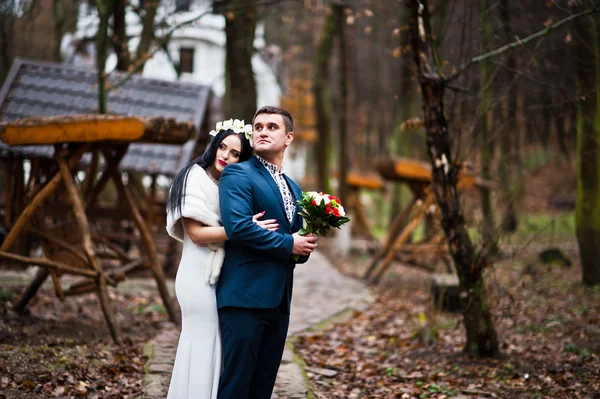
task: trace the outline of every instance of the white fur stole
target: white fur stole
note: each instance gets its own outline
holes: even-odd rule
[[[166,228],[169,235],[182,242],[184,241],[184,226],[182,218],[185,217],[193,219],[200,222],[205,225],[215,227],[221,226],[219,203],[218,186],[207,176],[206,171],[196,164],[190,170],[187,177],[185,194],[181,209],[181,213],[177,210],[174,212],[167,210],[167,223]],[[209,255],[205,276],[205,282],[211,285],[215,285],[218,281],[224,258],[224,252],[223,243],[217,244],[206,244],[212,250]]]

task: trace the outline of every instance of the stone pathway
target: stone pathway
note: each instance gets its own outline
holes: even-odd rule
[[[341,275],[321,253],[315,252],[307,263],[296,267],[294,283],[294,290],[288,339],[294,335],[307,329],[347,309],[360,309],[365,305],[370,295],[368,288],[359,281]],[[144,380],[145,392],[148,399],[161,399],[166,397],[175,355],[179,334],[179,330],[173,326],[165,330],[147,345],[147,351],[151,358],[147,375]],[[307,389],[301,369],[294,361],[294,354],[287,348],[283,356],[272,399],[296,399],[305,398],[307,394]]]

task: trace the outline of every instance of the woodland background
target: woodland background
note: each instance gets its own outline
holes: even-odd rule
[[[307,146],[305,188],[337,193],[345,204],[351,191],[346,178],[352,173],[377,176],[376,161],[388,157],[417,159],[431,166],[436,209],[431,218],[411,235],[410,242],[417,243],[439,231],[458,279],[457,296],[470,304],[455,313],[444,312],[431,303],[430,272],[440,270],[435,260],[428,269],[397,260],[382,280],[372,285],[376,300],[365,313],[355,313],[296,338],[295,348],[305,365],[334,371],[328,374],[307,373],[314,397],[525,397],[600,398],[600,263],[600,150],[600,2],[575,0],[431,0],[322,0],[268,1],[214,0],[214,12],[226,15],[227,48],[226,87],[222,113],[250,119],[257,105],[250,61],[256,24],[264,24],[266,42],[278,55],[272,65],[283,89],[282,104],[296,119],[298,141]],[[2,345],[26,347],[18,356],[6,356],[14,366],[63,356],[54,367],[69,371],[100,347],[107,348],[99,370],[87,371],[115,388],[115,395],[135,392],[144,369],[143,343],[166,322],[165,312],[154,298],[120,296],[114,299],[126,319],[134,320],[129,335],[133,349],[110,345],[100,332],[91,339],[43,326],[68,314],[48,298],[34,303],[35,319],[24,321],[10,313],[10,303],[18,294],[20,286],[0,286],[3,304],[2,315],[13,331],[2,335]],[[61,62],[60,43],[64,34],[75,30],[78,0],[0,1],[0,82],[5,78],[15,57]],[[385,180],[384,190],[361,189],[360,197],[373,235],[356,233],[340,256],[340,237],[324,239],[322,249],[342,272],[361,279],[390,232],[390,223],[412,200],[408,185]],[[134,6],[142,18],[150,18],[154,2],[91,1],[104,22],[97,36],[98,65],[104,65],[107,50],[119,54],[118,70],[134,73],[143,68],[143,61],[170,38],[150,28],[137,54],[119,50],[120,10]],[[61,393],[88,392],[79,375],[57,383],[52,376],[32,377],[7,373],[0,381],[0,396],[18,393],[39,398],[43,389],[57,397],[57,386],[67,386]],[[490,185],[458,192],[458,173],[474,174]],[[91,298],[82,298],[68,307],[90,306]]]

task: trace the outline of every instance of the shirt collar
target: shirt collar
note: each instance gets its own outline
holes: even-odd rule
[[[261,157],[255,154],[254,155],[269,172],[273,175],[277,174],[277,166],[273,164],[270,163]],[[281,174],[285,174],[285,170],[282,167],[279,173]]]

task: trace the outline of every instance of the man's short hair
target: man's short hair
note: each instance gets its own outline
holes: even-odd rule
[[[286,110],[282,108],[274,106],[263,106],[257,110],[253,118],[253,125],[256,118],[259,114],[277,114],[282,116],[283,118],[286,129],[286,133],[293,132],[294,126],[293,119],[290,113]]]

